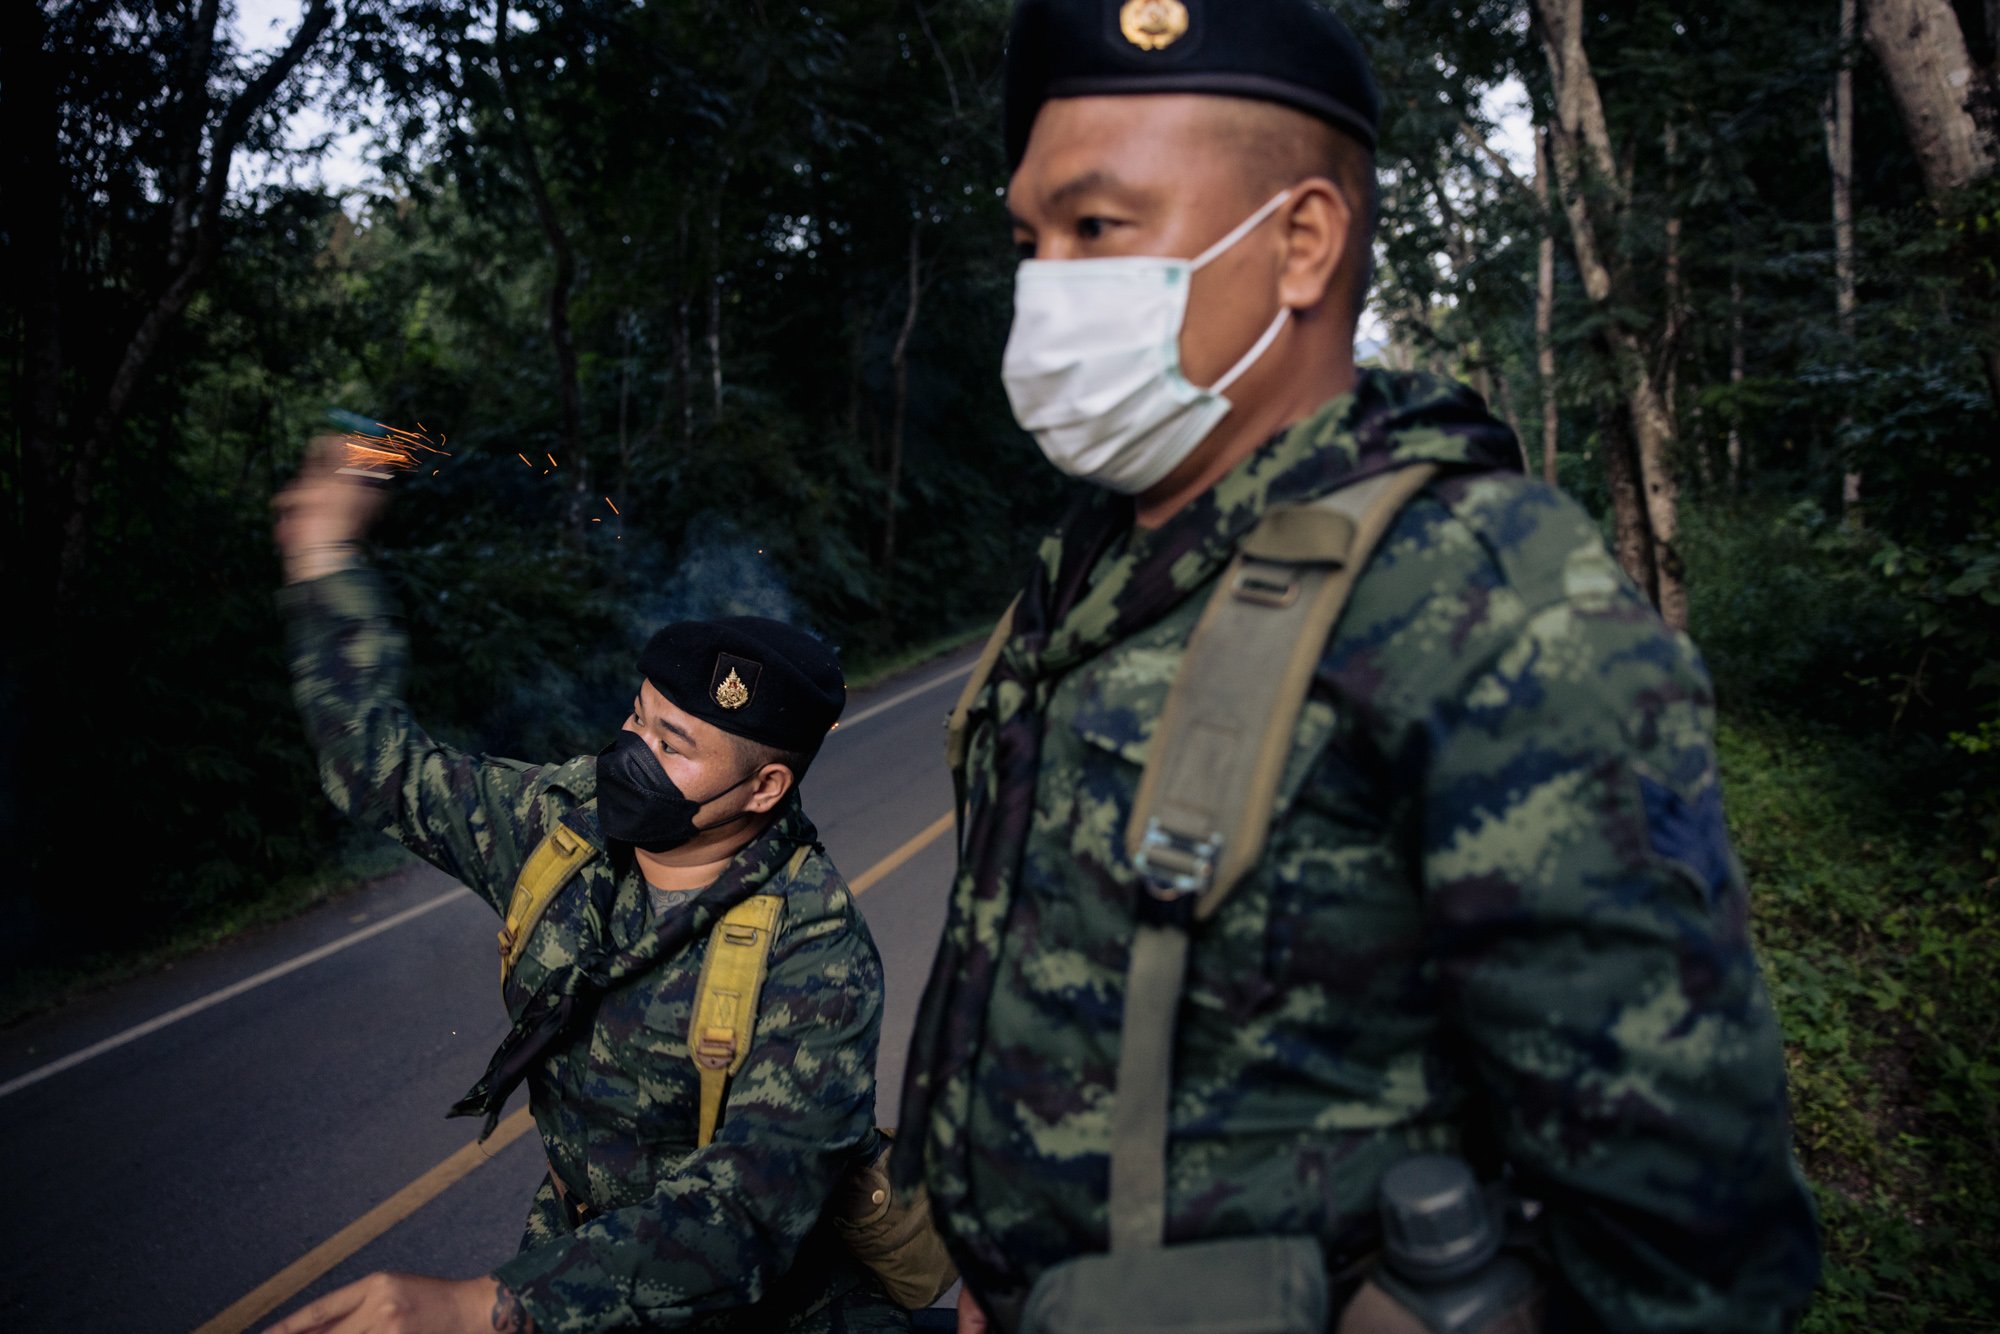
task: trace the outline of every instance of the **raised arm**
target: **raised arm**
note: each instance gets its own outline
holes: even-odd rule
[[[361,564],[358,542],[384,501],[381,484],[339,474],[329,454],[319,449],[279,500],[276,536],[288,579],[278,601],[286,622],[295,697],[316,753],[323,787],[337,808],[368,827],[391,836],[503,910],[524,856],[571,804],[566,767],[538,768],[513,761],[469,754],[433,740],[412,718],[401,697],[408,668],[408,640],[379,576]]]

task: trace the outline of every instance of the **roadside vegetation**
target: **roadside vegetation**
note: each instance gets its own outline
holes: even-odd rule
[[[1807,1331],[1993,1329],[2000,1320],[2000,952],[2000,858],[1995,855],[1991,754],[1911,727],[1916,683],[1895,674],[1890,663],[1916,664],[1920,622],[1866,562],[1881,544],[1794,503],[1740,503],[1701,515],[1689,536],[1696,630],[1721,694],[1720,754],[1732,835],[1753,887],[1753,927],[1785,1033],[1797,1150],[1820,1205],[1828,1265]]]

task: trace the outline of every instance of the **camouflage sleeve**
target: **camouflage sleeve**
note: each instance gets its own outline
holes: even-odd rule
[[[401,697],[408,666],[408,642],[379,575],[368,569],[352,569],[281,589],[278,602],[287,626],[294,696],[317,756],[323,789],[338,809],[366,827],[382,832],[465,884],[503,912],[526,853],[569,805],[558,780],[562,771],[469,754],[432,740],[411,716]]]
[[[1431,763],[1423,830],[1426,904],[1451,1019],[1464,1039],[1498,1146],[1545,1209],[1556,1282],[1550,1328],[1699,1331],[1778,1330],[1793,1323],[1817,1276],[1814,1210],[1791,1156],[1782,1043],[1747,933],[1747,892],[1725,830],[1713,743],[1711,688],[1690,642],[1668,632],[1628,586],[1602,579],[1594,595],[1571,594],[1529,616],[1428,721]]]
[[[850,914],[787,927],[774,949],[749,1057],[730,1084],[722,1123],[712,1144],[685,1157],[643,1203],[599,1215],[558,1241],[523,1251],[494,1272],[496,1278],[519,1297],[543,1334],[687,1326],[712,1313],[756,1304],[786,1272],[855,1153],[873,1135],[874,1071],[881,1020],[883,974],[872,943]]]

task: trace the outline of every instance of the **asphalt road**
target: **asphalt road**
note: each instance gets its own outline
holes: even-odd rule
[[[474,1276],[512,1253],[544,1160],[531,1128],[494,1153],[466,1151],[477,1127],[442,1113],[479,1075],[506,1026],[498,995],[491,910],[439,872],[418,864],[308,914],[0,1034],[0,1167],[15,1203],[0,1220],[0,1331],[206,1331],[262,1326],[258,1306],[281,1311],[379,1268]],[[942,761],[942,722],[972,662],[968,651],[855,697],[804,787],[807,809],[860,899],[886,966],[888,990],[879,1077],[879,1119],[891,1125],[912,1019],[942,924],[951,860],[949,780]]]

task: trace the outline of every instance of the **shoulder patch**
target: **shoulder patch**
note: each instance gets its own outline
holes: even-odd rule
[[[1711,904],[1724,894],[1732,880],[1732,864],[1719,784],[1704,783],[1692,801],[1643,771],[1637,775],[1651,848],[1658,855],[1685,865],[1708,890]]]

